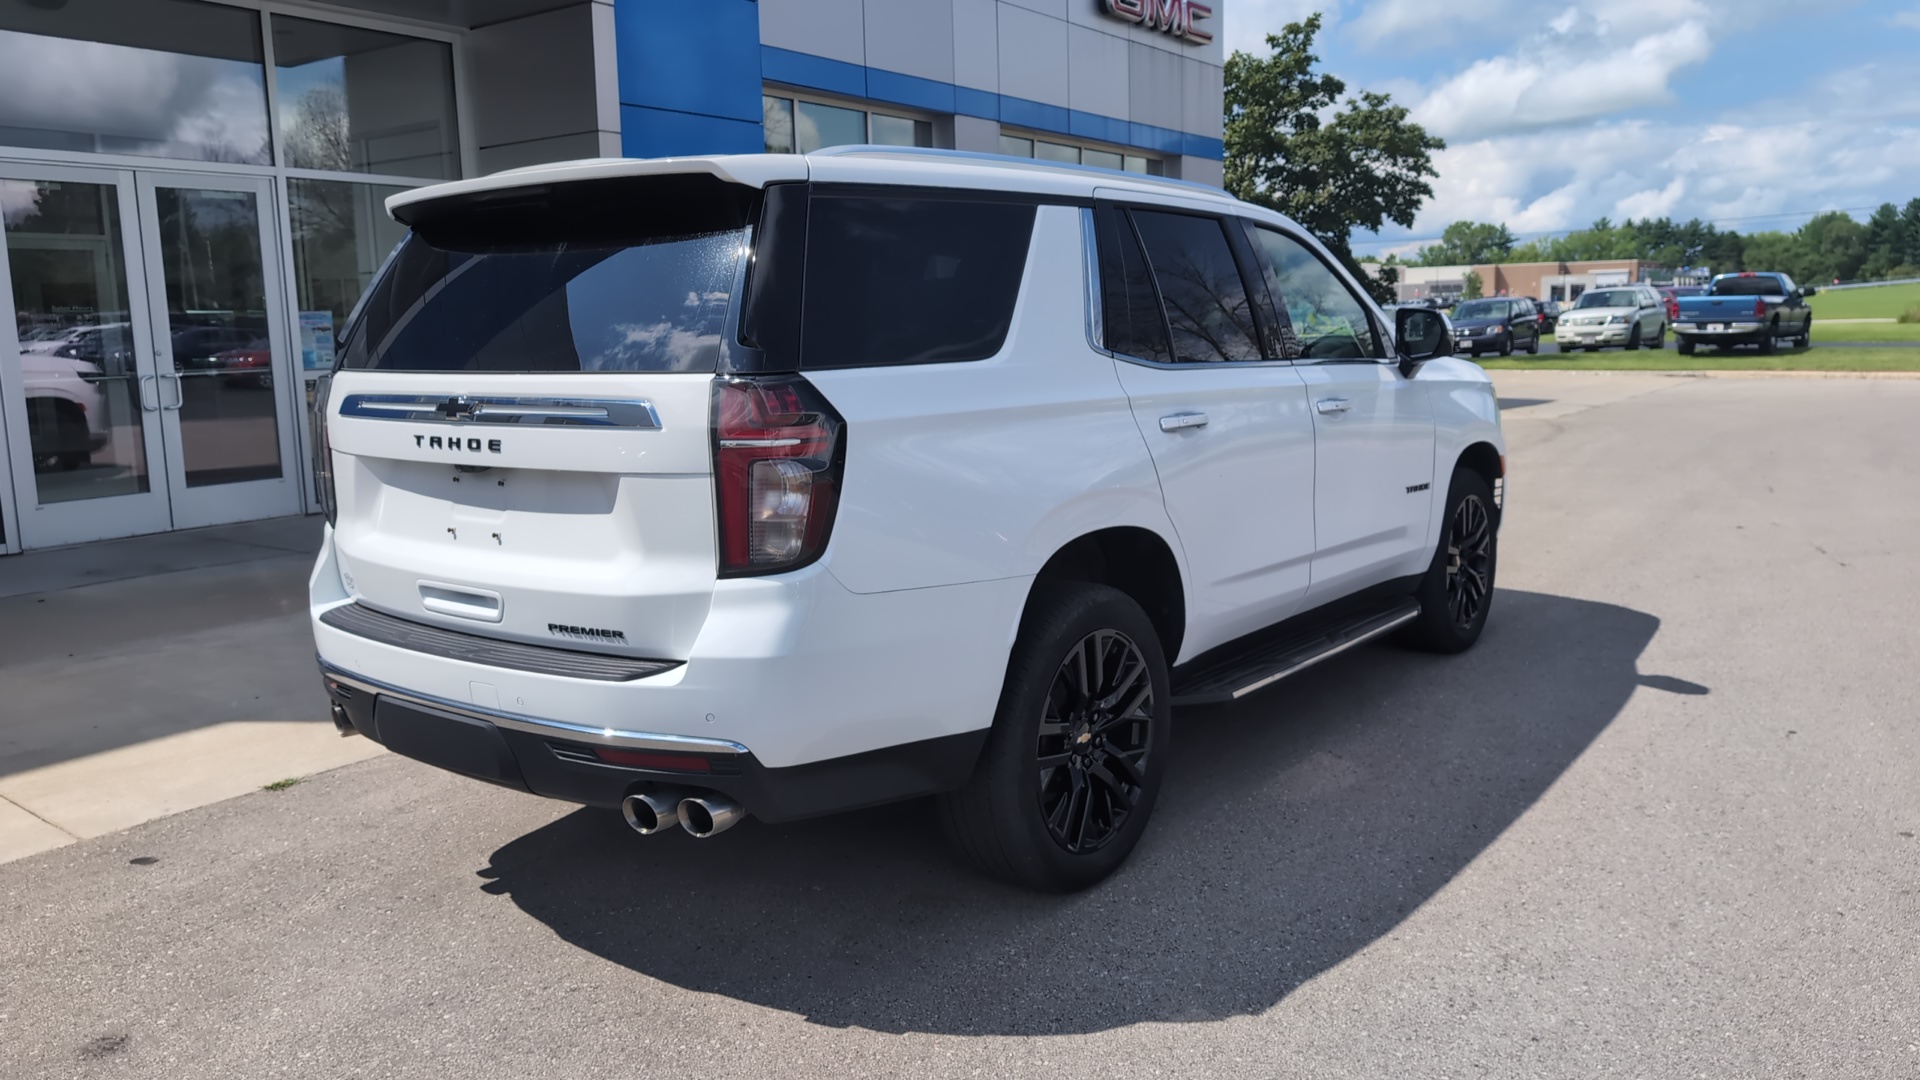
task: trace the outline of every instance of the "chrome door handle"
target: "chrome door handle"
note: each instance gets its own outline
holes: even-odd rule
[[[1335,397],[1318,400],[1315,406],[1318,413],[1326,415],[1348,412],[1351,407],[1350,399]]]
[[[161,411],[179,411],[184,403],[184,391],[180,381],[181,377],[178,372],[161,372],[156,377],[162,379],[171,379],[175,390],[174,400],[172,404],[161,404]]]
[[[154,392],[153,403],[149,405],[148,396],[149,386],[157,382],[157,376],[150,374],[138,376],[137,389],[142,410],[146,412],[153,412],[160,410],[157,386]]]
[[[1167,432],[1204,427],[1209,422],[1206,413],[1194,412],[1172,414],[1162,417],[1159,421],[1160,430]]]

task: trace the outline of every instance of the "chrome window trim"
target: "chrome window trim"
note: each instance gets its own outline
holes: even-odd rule
[[[634,749],[741,755],[751,753],[745,746],[732,741],[597,727],[497,711],[400,688],[347,671],[321,659],[320,666],[325,676],[354,689],[484,721],[509,729],[537,735],[562,737],[607,746]]]
[[[646,399],[612,399],[384,394],[348,394],[341,402],[338,415],[349,418],[457,424],[532,424],[552,426],[580,426],[659,430],[662,425],[653,404]]]

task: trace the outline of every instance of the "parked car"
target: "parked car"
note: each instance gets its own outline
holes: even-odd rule
[[[1745,272],[1715,276],[1703,295],[1679,298],[1675,328],[1678,352],[1690,355],[1701,345],[1729,348],[1739,345],[1755,345],[1762,354],[1773,353],[1781,337],[1790,338],[1796,347],[1810,346],[1812,311],[1806,300],[1817,293],[1815,286],[1798,287],[1786,273]]]
[[[1548,314],[1544,302],[1532,297],[1520,297],[1533,306],[1536,319],[1538,332],[1542,335],[1549,333],[1553,327],[1553,316]]]
[[[1644,345],[1657,349],[1664,348],[1668,322],[1664,301],[1651,287],[1642,285],[1600,287],[1587,290],[1556,322],[1556,347],[1562,353],[1584,348],[1589,351],[1616,345],[1635,351]]]
[[[272,388],[271,342],[267,336],[256,337],[243,348],[231,349],[215,354],[213,368],[223,375],[245,376],[233,380],[234,385],[264,389]]]
[[[1518,347],[1533,355],[1539,353],[1541,341],[1541,323],[1533,301],[1525,298],[1497,298],[1462,301],[1450,314],[1458,351],[1477,357],[1487,352],[1496,352],[1501,356],[1511,355]]]
[[[107,444],[110,435],[105,398],[99,384],[101,368],[91,361],[47,353],[22,352],[20,363],[25,394],[29,442],[35,471],[73,470],[90,463],[93,452]]]
[[[1701,295],[1706,291],[1704,286],[1663,286],[1655,288],[1665,301],[1667,305],[1670,323],[1678,320],[1679,314],[1678,301],[1679,297]]]
[[[1235,701],[1350,645],[1395,631],[1421,647],[1457,653],[1480,637],[1493,595],[1505,452],[1493,389],[1480,367],[1452,357],[1443,318],[1408,308],[1387,320],[1326,248],[1287,218],[1194,185],[948,152],[848,148],[801,154],[579,162],[509,172],[394,194],[388,210],[411,229],[344,332],[338,368],[318,391],[327,531],[311,584],[311,622],[336,725],[433,765],[552,798],[621,810],[635,831],[717,835],[748,815],[775,822],[932,794],[960,848],[987,872],[1044,890],[1086,887],[1117,867],[1142,834],[1166,774],[1175,704]]]
[[[1557,319],[1563,312],[1564,306],[1560,301],[1550,300],[1538,301],[1539,308],[1545,321],[1545,330],[1551,332]]]

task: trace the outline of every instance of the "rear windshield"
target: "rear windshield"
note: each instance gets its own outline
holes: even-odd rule
[[[1724,278],[1711,283],[1710,295],[1731,296],[1758,296],[1783,295],[1785,291],[1779,279],[1770,275]]]
[[[580,185],[518,195],[506,206],[493,203],[423,214],[372,289],[342,343],[341,367],[422,372],[709,372],[717,369],[728,307],[747,236],[745,209],[731,198],[697,198],[695,205],[648,196],[691,195],[682,180],[671,193],[632,185],[616,188]],[[677,202],[673,213],[648,208]]]
[[[1491,301],[1470,301],[1458,305],[1453,312],[1453,318],[1457,320],[1463,319],[1504,318],[1508,313],[1505,302]]]
[[[1638,307],[1640,303],[1640,296],[1632,290],[1602,290],[1584,292],[1574,307],[1580,308],[1613,307]]]

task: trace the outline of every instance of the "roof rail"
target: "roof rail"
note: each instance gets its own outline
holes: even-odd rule
[[[1145,184],[1200,191],[1218,197],[1233,197],[1221,188],[1199,182],[1110,169],[1098,166],[1041,161],[1036,159],[983,152],[948,149],[886,145],[863,144],[830,147],[810,152],[807,157],[871,156],[919,157],[969,161],[1034,170],[1094,175],[1103,178],[1114,177]]]

